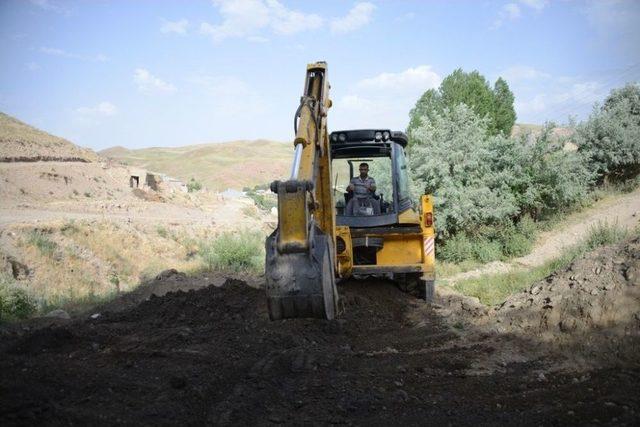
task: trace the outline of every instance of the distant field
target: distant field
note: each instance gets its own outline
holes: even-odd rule
[[[231,188],[240,190],[244,187],[252,187],[259,184],[267,184],[276,179],[285,177],[290,167],[293,151],[292,143],[286,143],[263,140],[239,141],[186,146],[173,148],[159,147],[131,150],[121,147],[115,147],[103,150],[99,154],[131,165],[162,173],[186,181],[194,178],[210,189],[220,191]]]

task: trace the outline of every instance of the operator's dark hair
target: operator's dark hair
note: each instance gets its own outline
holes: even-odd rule
[[[365,167],[369,168],[369,167],[368,163],[362,162],[364,163],[360,163],[359,167],[367,166]]]

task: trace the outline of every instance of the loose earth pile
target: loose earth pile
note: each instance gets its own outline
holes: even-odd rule
[[[133,304],[128,300],[119,311],[104,307],[99,316],[4,332],[0,337],[0,414],[3,424],[238,424],[423,424],[593,424],[636,424],[640,413],[640,370],[635,366],[604,368],[586,373],[552,372],[557,361],[553,355],[503,364],[502,369],[481,373],[475,365],[498,351],[499,340],[468,340],[420,302],[384,281],[350,282],[340,287],[345,313],[336,321],[304,320],[268,321],[263,292],[231,278],[218,288],[205,277],[188,278],[173,271],[148,285],[150,289],[184,289]],[[409,314],[422,313],[418,321]]]

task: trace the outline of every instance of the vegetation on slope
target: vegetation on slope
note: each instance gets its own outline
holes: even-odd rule
[[[96,161],[97,157],[93,151],[79,147],[62,138],[54,136],[28,125],[0,111],[0,161],[22,161],[55,160]]]
[[[257,185],[267,183],[285,176],[289,170],[293,152],[291,144],[262,140],[240,141],[197,145],[174,148],[150,148],[131,150],[117,148],[105,150],[100,154],[128,164],[167,174],[186,182],[193,178],[211,190],[221,191],[231,188],[239,190],[245,187],[253,187]]]

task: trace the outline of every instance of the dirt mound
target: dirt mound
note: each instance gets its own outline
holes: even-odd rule
[[[26,124],[10,116],[0,112],[0,162],[25,162],[48,161],[83,162],[92,162],[97,160],[97,155],[91,150],[82,148],[64,139],[49,134]]]
[[[494,314],[498,332],[517,332],[551,341],[578,343],[585,348],[593,347],[597,353],[601,353],[603,341],[608,342],[609,350],[618,353],[623,350],[637,354],[640,349],[640,237],[621,244],[602,248],[580,258],[564,269],[556,272],[522,292],[511,297],[495,310]]]
[[[378,281],[344,283],[340,290],[346,311],[340,320],[291,319],[279,322],[269,322],[263,292],[232,278],[219,287],[207,286],[211,280],[205,276],[191,278],[169,270],[148,285],[160,287],[162,294],[171,282],[183,290],[152,297],[123,310],[111,311],[33,331],[16,328],[0,339],[0,416],[4,424],[48,423],[53,424],[259,424],[424,424],[426,419],[435,424],[544,424],[551,420],[559,424],[590,422],[633,423],[640,410],[640,401],[633,391],[640,379],[638,370],[604,370],[584,376],[556,375],[543,380],[538,371],[549,359],[506,364],[503,371],[481,376],[470,369],[474,362],[497,349],[483,342],[466,343],[436,315],[426,310],[420,301],[398,291],[391,283]],[[417,310],[424,314],[419,322],[409,321],[408,313]]]

